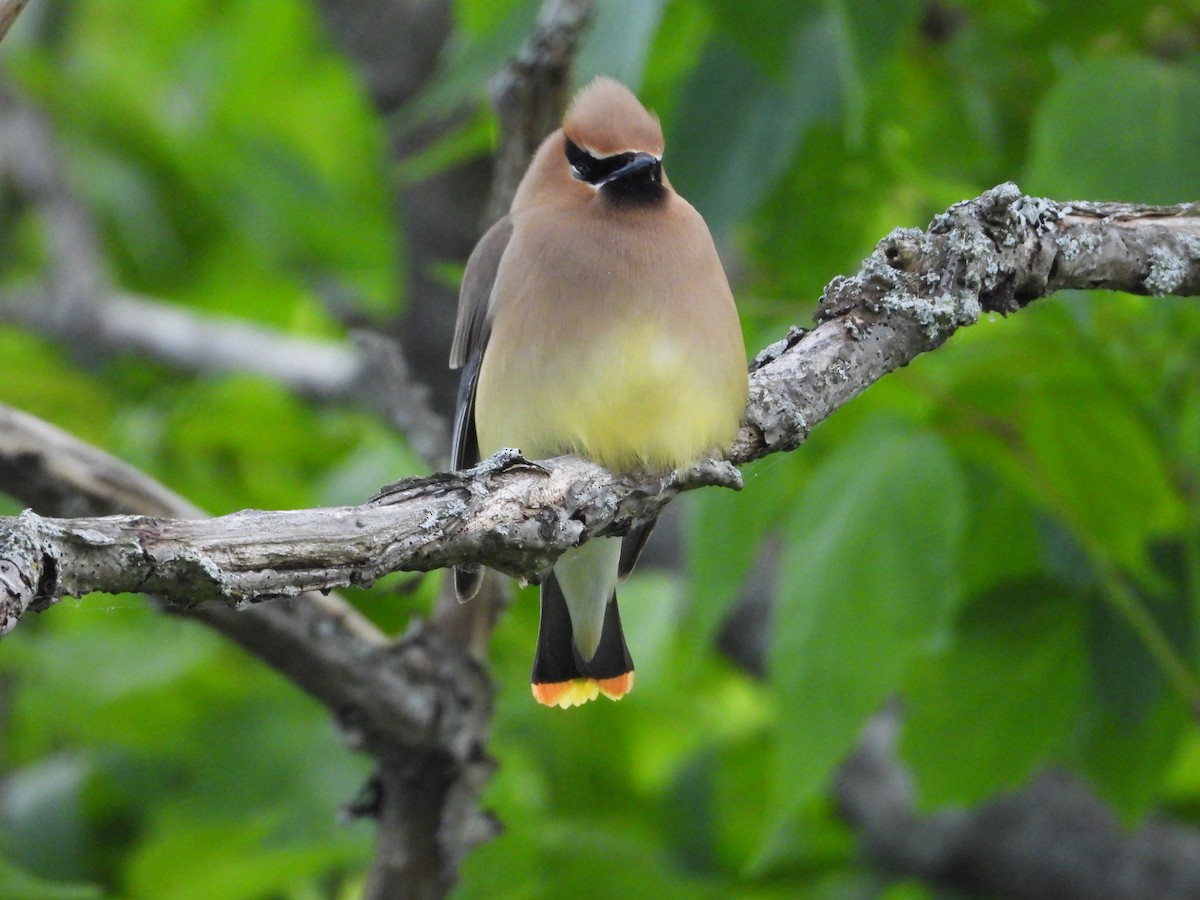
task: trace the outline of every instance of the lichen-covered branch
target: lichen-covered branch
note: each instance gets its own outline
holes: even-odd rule
[[[219,603],[192,607],[166,606],[166,610],[210,626],[267,663],[332,711],[348,745],[376,759],[379,794],[371,804],[351,810],[380,818],[380,857],[411,836],[392,834],[397,809],[409,809],[424,826],[441,819],[447,825],[424,837],[418,875],[413,870],[416,846],[408,844],[407,862],[381,858],[372,877],[379,897],[395,896],[394,884],[411,884],[414,878],[440,885],[449,885],[465,852],[494,833],[494,823],[478,809],[477,798],[493,767],[484,750],[494,688],[477,658],[430,626],[415,624],[400,640],[392,641],[339,596],[308,592],[282,602],[236,610]],[[197,518],[204,514],[179,496],[132,467],[23,412],[0,406],[0,490],[47,514],[100,516],[122,513]],[[431,797],[392,796],[389,791],[408,782],[442,785],[441,807],[434,808]],[[0,585],[11,571],[0,561]],[[411,806],[417,798],[426,802],[419,810]]]
[[[581,459],[564,458],[533,467],[514,454],[500,455],[469,471],[405,480],[362,506],[300,511],[247,511],[203,521],[135,517],[59,520],[31,514],[0,520],[0,631],[8,631],[27,608],[41,609],[63,596],[92,591],[152,591],[184,606],[215,598],[238,603],[369,582],[393,570],[422,571],[473,561],[529,580],[541,576],[563,551],[589,536],[621,532],[638,520],[654,516],[678,491],[703,484],[736,482],[730,466],[799,446],[813,427],[881,377],[939,345],[986,310],[1011,311],[1056,289],[1100,287],[1148,292],[1192,292],[1200,286],[1200,221],[1193,207],[1147,208],[1062,204],[1026,197],[1006,183],[939,216],[928,231],[898,230],[883,240],[854,277],[836,279],[825,289],[814,329],[794,332],[755,360],[745,424],[724,460],[666,476],[614,474]]]
[[[814,425],[885,374],[942,344],[960,327],[975,323],[983,312],[1013,313],[1033,300],[1061,290],[1103,289],[1145,294],[1200,295],[1200,204],[1164,207],[1092,203],[1063,203],[1022,195],[1015,184],[1004,183],[939,215],[927,230],[897,229],[882,240],[854,276],[834,278],[824,291],[812,331],[799,330],[758,356],[745,426],[728,454],[737,463],[800,445]]]
[[[152,592],[184,607],[219,598],[231,603],[290,596],[352,584],[368,584],[394,570],[424,571],[482,559],[494,568],[528,578],[537,577],[588,531],[625,528],[636,518],[654,514],[679,487],[678,479],[617,477],[584,460],[565,458],[546,468],[529,466],[513,454],[500,455],[469,471],[409,479],[393,486],[377,500],[359,506],[295,511],[244,511],[212,519],[171,519],[142,516],[48,519],[31,512],[0,520],[0,573],[13,572],[0,599],[0,631],[7,631],[25,608],[41,609],[58,598],[97,590]]]

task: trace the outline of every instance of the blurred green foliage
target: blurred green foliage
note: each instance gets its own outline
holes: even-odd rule
[[[829,777],[872,711],[897,693],[906,699],[902,746],[922,807],[963,806],[1017,786],[1048,763],[1078,770],[1130,820],[1154,808],[1200,816],[1200,734],[1190,716],[1200,696],[1200,309],[1190,300],[1081,294],[1043,301],[1008,321],[986,321],[878,385],[819,429],[801,452],[751,466],[742,495],[706,491],[689,505],[687,572],[641,572],[622,595],[639,687],[626,701],[562,713],[535,707],[526,687],[537,605],[524,593],[499,627],[492,650],[500,691],[492,751],[501,764],[487,797],[507,832],[467,860],[462,896],[932,897],[924,887],[870,873],[827,800]],[[805,319],[824,282],[859,261],[891,227],[924,225],[936,211],[1007,178],[1054,198],[1178,202],[1200,197],[1200,8],[1193,2],[733,2],[729,0],[603,0],[576,75],[619,74],[663,117],[672,181],[707,217],[729,257],[751,353]],[[122,288],[312,336],[338,336],[321,292],[338,284],[370,315],[393,313],[400,293],[391,194],[396,184],[483,150],[490,141],[484,82],[522,40],[537,10],[530,0],[460,0],[455,40],[427,93],[392,125],[413,128],[464,103],[479,111],[418,160],[390,168],[382,124],[308,2],[59,2],[40,36],[35,3],[0,51],[3,72],[48,111],[63,140],[73,183],[97,219],[112,276]],[[354,897],[371,851],[370,827],[337,823],[367,766],[340,747],[326,713],[256,662],[194,626],[152,613],[139,598],[90,597],[23,624],[0,648],[0,896],[14,898]],[[256,378],[191,378],[130,358],[83,366],[86,355],[4,327],[0,396],[124,457],[211,511],[355,501],[417,465],[384,426],[360,412],[316,407]],[[745,584],[767,579],[777,594],[761,681],[721,657],[712,640]],[[0,207],[0,287],[35,278],[46,262],[38,223]],[[435,578],[391,581],[353,598],[390,631],[430,603]]]

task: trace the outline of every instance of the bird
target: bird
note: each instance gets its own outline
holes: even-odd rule
[[[663,169],[664,138],[660,123],[626,87],[612,78],[598,77],[576,94],[559,127],[537,149],[515,193],[509,212],[484,234],[470,256],[462,279],[450,366],[461,371],[452,447],[454,469],[466,468],[503,448],[515,448],[531,460],[574,453],[616,472],[666,473],[728,447],[740,426],[749,390],[745,347],[735,301],[709,229],[700,214],[673,189]],[[621,699],[633,686],[634,668],[621,625],[615,587],[630,573],[655,523],[651,520],[622,537],[595,537],[563,553],[540,585],[540,621],[531,678],[533,698],[545,706],[572,707],[599,697]],[[478,566],[455,569],[455,591],[463,602],[476,594],[482,574]]]

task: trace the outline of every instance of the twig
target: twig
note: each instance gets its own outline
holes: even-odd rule
[[[137,296],[107,291],[91,309],[88,345],[108,356],[132,352],[179,370],[201,374],[248,373],[267,377],[302,395],[326,402],[345,402],[356,398],[365,377],[366,361],[345,343],[292,336],[233,317],[212,315]],[[52,290],[25,289],[0,292],[0,319],[67,342],[75,336],[78,328],[49,311],[55,308]]]

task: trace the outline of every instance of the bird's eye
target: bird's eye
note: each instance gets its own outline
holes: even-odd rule
[[[597,172],[598,160],[590,154],[568,139],[566,143],[566,156],[576,178],[585,182],[594,183],[598,178]]]
[[[627,152],[598,158],[577,145],[569,139],[566,139],[566,156],[576,178],[593,185],[598,185],[627,163],[634,157],[633,153]]]

